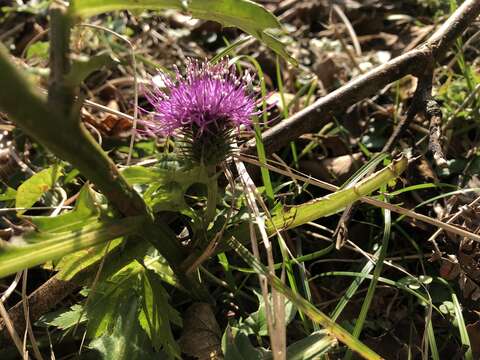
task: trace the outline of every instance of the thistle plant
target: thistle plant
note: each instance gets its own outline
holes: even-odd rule
[[[147,93],[147,97],[154,109],[153,120],[147,124],[148,130],[158,136],[173,136],[177,141],[177,147],[182,154],[197,164],[212,167],[223,161],[232,151],[232,141],[242,127],[250,129],[252,116],[256,114],[256,98],[249,90],[251,83],[251,76],[247,71],[242,75],[238,75],[234,66],[224,60],[216,64],[194,60],[189,60],[186,65],[186,70],[184,76],[177,68],[173,79],[164,74],[160,74],[157,78],[161,80],[162,84],[153,81],[152,88]]]
[[[0,89],[0,108],[28,134],[59,157],[68,161],[90,181],[81,189],[73,209],[57,216],[29,216],[27,221],[36,227],[18,236],[15,242],[0,241],[0,278],[31,267],[55,260],[56,283],[76,289],[79,284],[95,284],[89,291],[90,298],[56,319],[69,319],[68,324],[62,323],[62,330],[85,325],[90,348],[110,358],[143,357],[148,358],[163,351],[170,358],[181,358],[181,350],[176,343],[170,323],[180,328],[180,315],[170,301],[167,290],[177,286],[187,297],[192,302],[210,302],[211,285],[191,273],[203,260],[215,259],[214,252],[235,250],[250,267],[269,281],[269,285],[286,297],[314,323],[326,328],[324,332],[307,336],[288,350],[289,357],[300,357],[311,349],[304,350],[305,340],[317,349],[328,351],[339,340],[366,358],[380,358],[296,292],[291,290],[243,246],[250,235],[250,219],[216,216],[218,193],[218,165],[231,155],[240,130],[252,127],[252,117],[258,113],[256,96],[251,90],[252,77],[247,73],[239,74],[227,59],[215,64],[189,60],[183,73],[177,68],[173,78],[161,73],[146,93],[153,107],[152,119],[146,123],[147,130],[156,136],[174,138],[178,154],[192,161],[192,169],[185,169],[179,162],[167,167],[128,166],[121,171],[84,128],[78,112],[81,106],[76,93],[87,72],[98,70],[98,60],[92,58],[87,67],[70,64],[70,27],[81,18],[110,10],[177,7],[176,2],[120,1],[72,1],[68,5],[53,1],[51,7],[50,55],[51,77],[48,100],[36,92],[14,65],[5,49],[0,47],[0,82],[10,85]],[[265,224],[268,236],[335,213],[357,200],[378,204],[382,202],[364,197],[398,176],[408,165],[403,157],[381,171],[351,187],[341,189],[329,196],[275,211]],[[265,30],[280,27],[275,17],[250,0],[218,1],[214,12],[206,11],[208,1],[181,2],[192,14],[227,25],[234,25],[251,34],[288,59],[284,46]],[[51,175],[57,168],[39,172],[24,182],[14,195],[17,206],[27,199],[30,207],[55,186]],[[204,183],[208,190],[203,219],[184,201],[187,190],[195,183]],[[189,242],[180,243],[173,221],[182,217],[190,218]],[[248,339],[249,333],[237,333],[237,338],[254,350]],[[31,302],[42,307],[49,301],[52,308],[60,301],[50,296],[48,301]],[[241,215],[245,207],[231,203],[230,210]],[[225,359],[234,356],[226,344]],[[18,342],[21,355],[25,354],[25,346]],[[30,321],[34,321],[33,315],[40,311],[30,311]],[[226,330],[229,339],[235,332]],[[48,119],[48,126],[38,119]],[[2,194],[5,200],[11,193]],[[259,319],[258,330],[263,327]],[[222,249],[216,247],[222,241]]]

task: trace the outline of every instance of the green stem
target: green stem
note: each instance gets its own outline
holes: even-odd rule
[[[216,167],[212,166],[207,168],[207,173],[209,179],[207,183],[207,203],[205,213],[205,228],[207,228],[210,223],[214,220],[216,213],[217,204],[218,198],[218,182],[216,172],[215,173]]]
[[[270,234],[274,233],[276,229],[291,229],[316,219],[334,214],[355,202],[363,196],[369,195],[372,192],[397,177],[406,169],[408,163],[407,158],[403,157],[393,162],[388,166],[353,186],[342,190],[337,191],[320,199],[316,199],[306,203],[281,210],[274,214],[271,221],[267,221],[267,232]]]
[[[121,236],[125,236],[137,232],[142,226],[145,219],[142,217],[128,217],[121,219],[112,221],[108,223],[96,222],[83,228],[81,232],[73,231],[56,234],[50,234],[49,238],[36,243],[23,246],[8,245],[5,249],[0,264],[0,278],[13,274],[24,269],[42,264],[48,261],[58,259],[67,254],[97,245]],[[28,242],[28,233],[26,236]],[[39,235],[34,234],[34,237]]]

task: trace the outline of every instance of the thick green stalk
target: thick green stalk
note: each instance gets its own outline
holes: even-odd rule
[[[141,217],[129,217],[106,223],[97,222],[85,227],[80,231],[70,231],[62,233],[50,234],[49,238],[43,240],[35,243],[20,246],[8,245],[4,248],[5,253],[0,264],[0,278],[13,274],[24,269],[42,264],[49,261],[58,259],[65,255],[109,241],[118,237],[133,234],[139,230],[144,222],[145,218]],[[25,239],[28,241],[28,232]]]
[[[205,228],[208,228],[209,223],[214,220],[216,213],[217,204],[218,198],[218,183],[215,166],[207,168],[208,180],[206,184],[207,186],[207,200],[205,214]]]
[[[274,233],[276,229],[281,230],[294,228],[306,223],[322,217],[334,214],[361,198],[369,194],[383,185],[394,179],[406,169],[408,162],[406,158],[402,157],[380,171],[361,181],[352,187],[337,191],[334,193],[319,199],[316,199],[306,203],[281,210],[273,215],[272,221],[267,222],[267,230],[270,234]]]
[[[65,80],[66,75],[70,72],[71,66],[69,58],[71,23],[71,17],[67,15],[67,10],[64,5],[52,2],[49,9],[50,17],[50,29],[49,33],[50,39],[50,73],[49,80],[48,103],[58,113],[70,120],[76,121],[77,117],[72,115],[72,109],[75,99],[76,88],[68,84]]]

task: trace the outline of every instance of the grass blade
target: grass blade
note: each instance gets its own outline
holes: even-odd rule
[[[232,247],[257,273],[265,276],[268,280],[271,286],[281,293],[296,305],[295,306],[305,314],[313,321],[323,326],[327,333],[334,337],[339,341],[343,343],[350,349],[356,352],[367,359],[381,359],[381,357],[353,336],[305,299],[285,286],[280,279],[268,271],[268,269],[262,264],[239,242],[233,238],[228,239],[228,245]]]

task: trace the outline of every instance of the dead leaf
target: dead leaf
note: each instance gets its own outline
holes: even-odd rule
[[[356,153],[354,154],[349,154],[341,156],[319,160],[305,160],[300,162],[300,166],[301,170],[308,173],[317,178],[327,181],[339,184],[350,178],[348,177],[361,166],[362,153]]]
[[[221,338],[222,334],[219,326],[216,320],[212,309],[210,305],[206,303],[194,303],[186,310],[183,320],[183,332],[179,342],[182,352],[195,357],[200,360],[219,360],[223,358],[221,347]]]
[[[468,334],[470,339],[470,343],[472,348],[473,354],[475,359],[478,359],[480,356],[480,321],[476,321],[475,323],[469,324],[466,326]]]

